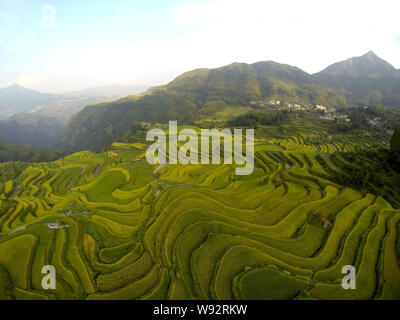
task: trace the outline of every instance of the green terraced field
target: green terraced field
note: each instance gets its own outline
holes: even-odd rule
[[[340,156],[332,158],[331,154],[388,144],[384,139],[363,134],[354,139],[341,135],[329,138],[330,142],[316,143],[326,137],[327,132],[295,125],[292,129],[295,133],[288,138],[257,138],[255,166],[252,176],[235,177],[233,165],[171,165],[162,167],[150,166],[143,158],[146,145],[115,143],[107,153],[80,152],[51,163],[36,163],[23,168],[19,175],[0,184],[0,299],[389,299],[400,299],[399,231],[400,213],[381,197],[338,185],[329,179],[329,170],[338,171]],[[341,288],[342,266],[355,265],[357,272],[357,290],[345,290]],[[43,265],[54,265],[57,272],[57,290],[44,290],[41,285]],[[47,223],[57,223],[60,228],[51,230]]]

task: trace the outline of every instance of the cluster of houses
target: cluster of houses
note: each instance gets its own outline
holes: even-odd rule
[[[261,102],[263,101],[252,101],[251,104],[256,105],[260,107],[271,106],[275,106],[281,109],[287,109],[299,111],[313,110],[321,112],[324,115],[321,118],[333,120],[341,120],[347,122],[351,122],[351,120],[347,114],[342,114],[337,112],[336,108],[326,106],[317,104],[313,106],[307,105],[303,105],[296,103],[290,103],[279,100],[271,100],[266,103]],[[367,118],[368,125],[378,128],[382,127],[381,118],[377,117],[371,119]],[[390,134],[393,130],[393,128],[386,128]],[[368,107],[364,107],[364,109],[368,109]]]
[[[296,103],[292,103],[282,102],[279,100],[272,100],[270,101],[269,101],[268,105],[276,106],[280,106],[280,108],[284,108],[294,110],[304,110],[302,111],[309,110],[314,110],[318,111],[323,112],[324,116],[324,118],[328,118],[332,120],[342,120],[346,122],[351,122],[351,120],[347,114],[338,114],[336,108],[319,105],[311,106],[307,105],[303,105]]]
[[[310,109],[310,107],[309,106],[305,106],[295,103],[284,103],[283,106],[289,109],[295,110],[302,111]]]
[[[275,105],[276,106],[281,105],[281,102],[278,100],[272,100],[268,102],[268,105]]]
[[[309,110],[315,109],[314,110],[322,111],[326,114],[332,115],[336,113],[336,109],[331,107],[327,107],[322,105],[308,106],[310,105],[302,105],[297,103],[293,103],[283,102],[279,100],[270,100],[267,105],[276,106],[280,106],[281,108],[285,108],[302,111]]]
[[[326,107],[321,105],[317,105],[316,104],[315,109],[322,111],[326,111],[329,109]]]

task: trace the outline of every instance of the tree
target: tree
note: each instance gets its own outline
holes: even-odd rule
[[[396,156],[400,158],[400,128],[397,128],[394,133],[391,139],[390,144],[390,148],[391,152],[395,154]]]
[[[342,119],[336,119],[336,128],[338,132],[348,132],[352,127],[352,122],[349,122]]]

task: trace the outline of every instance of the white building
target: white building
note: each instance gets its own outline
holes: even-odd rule
[[[267,103],[270,105],[279,105],[282,103],[278,100],[272,100]]]

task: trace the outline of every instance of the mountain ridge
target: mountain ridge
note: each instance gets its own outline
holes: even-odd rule
[[[42,104],[44,104],[56,100],[59,96],[57,95],[35,91],[16,84],[14,84],[4,88],[0,88],[0,119],[6,119],[10,116],[17,113],[24,112],[28,112],[30,109]]]
[[[357,57],[353,57],[333,64],[324,69],[315,75],[321,74],[342,75],[361,77],[361,76],[381,78],[384,77],[391,77],[396,76],[398,71],[391,64],[377,56],[373,51],[370,51],[365,54],[361,56]]]
[[[332,65],[317,74],[309,74],[297,67],[270,61],[262,61],[251,64],[241,63],[234,63],[214,69],[201,68],[183,73],[167,84],[136,96],[131,96],[109,103],[105,103],[85,108],[70,120],[65,133],[56,146],[76,151],[88,149],[98,151],[125,134],[135,123],[143,121],[165,123],[172,119],[182,123],[190,123],[202,117],[213,117],[216,113],[237,106],[248,107],[258,102],[262,104],[272,99],[311,105],[321,104],[333,107],[362,106],[374,104],[381,104],[400,107],[400,97],[397,93],[400,86],[400,80],[394,76],[388,76],[387,70],[397,69],[370,52],[362,56],[349,59]],[[369,65],[365,74],[355,72],[365,64]],[[353,68],[348,73],[345,67],[349,62]]]
[[[111,97],[113,96],[122,97],[134,94],[138,94],[143,92],[147,90],[150,86],[140,85],[105,85],[103,86],[89,87],[81,90],[77,90],[63,93],[64,96],[70,96],[68,95],[77,96],[75,95],[82,96],[104,96]]]
[[[0,120],[0,140],[10,144],[17,144],[28,145],[34,147],[45,147],[50,146],[56,142],[56,141],[63,133],[65,126],[61,121],[55,118],[44,115],[32,113],[19,113],[10,117],[6,120]]]

